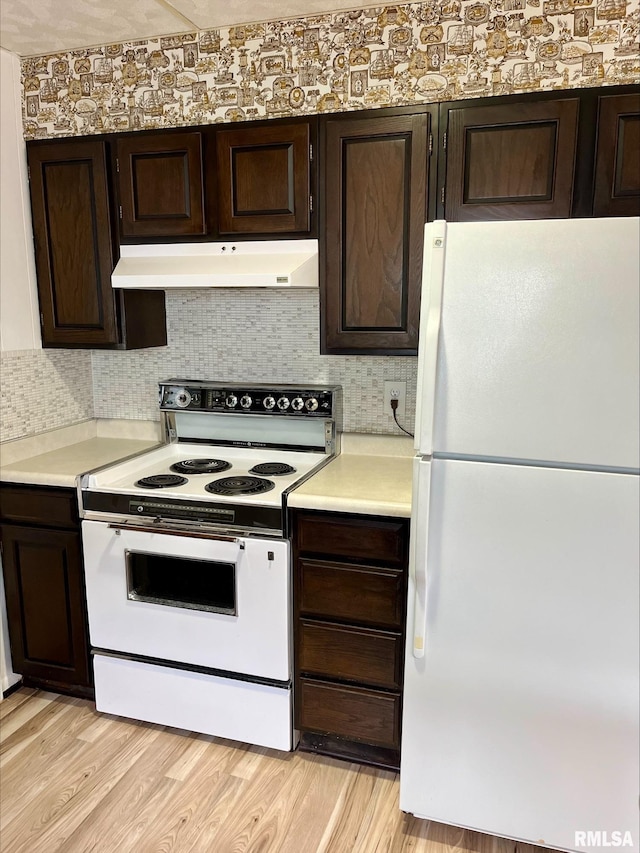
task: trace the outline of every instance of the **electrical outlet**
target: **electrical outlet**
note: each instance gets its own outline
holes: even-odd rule
[[[384,381],[384,410],[393,420],[393,413],[391,407],[391,399],[398,399],[398,406],[396,410],[396,416],[402,424],[405,413],[406,399],[406,381]]]

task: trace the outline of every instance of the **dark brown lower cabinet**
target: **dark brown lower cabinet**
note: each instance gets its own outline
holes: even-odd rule
[[[292,510],[294,574],[295,668],[294,719],[301,736],[299,748],[394,769],[399,766],[405,633],[407,563],[409,528],[408,519],[298,510]]]
[[[3,484],[0,488],[0,504],[2,547],[2,558],[13,671],[22,675],[26,685],[83,697],[93,697],[93,682],[90,662],[80,533],[74,490]]]

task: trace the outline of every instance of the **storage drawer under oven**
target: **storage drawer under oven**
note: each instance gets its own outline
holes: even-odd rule
[[[99,711],[282,750],[290,750],[294,747],[292,727],[291,689],[216,676],[100,654],[95,654],[94,659],[96,690],[96,706]]]
[[[136,529],[94,521],[83,521],[82,529],[90,640],[94,648],[242,674],[277,681],[291,680],[289,546],[287,541],[207,535],[193,536],[171,531]]]

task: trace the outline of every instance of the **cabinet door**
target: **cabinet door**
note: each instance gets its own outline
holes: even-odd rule
[[[344,118],[327,120],[323,161],[325,226],[321,238],[322,353],[414,354],[417,350],[419,303],[428,170],[427,145],[430,115],[424,113],[366,119]]]
[[[200,235],[205,233],[204,201],[201,134],[197,132],[165,133],[155,135],[137,135],[116,140],[118,185],[120,202],[120,229],[122,237],[156,237]]]
[[[105,150],[103,141],[83,140],[61,144],[47,143],[28,147],[28,155],[36,262],[43,342],[44,346],[99,346],[117,343],[118,337],[113,294],[110,279],[113,266]]]
[[[221,234],[274,233],[308,233],[311,225],[310,200],[310,129],[308,123],[296,123],[216,131],[218,229]]]
[[[13,669],[25,677],[45,681],[52,686],[89,687],[91,683],[88,654],[86,611],[84,597],[79,533],[74,531],[31,528],[14,525],[2,525],[4,575]]]
[[[450,221],[471,221],[476,220],[565,218],[571,215],[579,101],[575,99],[551,100],[448,109],[446,161],[445,218]]]
[[[598,134],[596,148],[594,201],[593,212],[595,216],[640,216],[640,94],[614,96],[600,96],[599,101]]]

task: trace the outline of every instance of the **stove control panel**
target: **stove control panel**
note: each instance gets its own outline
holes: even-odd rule
[[[228,386],[190,380],[175,379],[160,383],[159,390],[160,409],[167,411],[183,410],[218,413],[257,414],[278,416],[335,418],[339,386],[316,386],[307,388],[296,386],[274,385]]]

